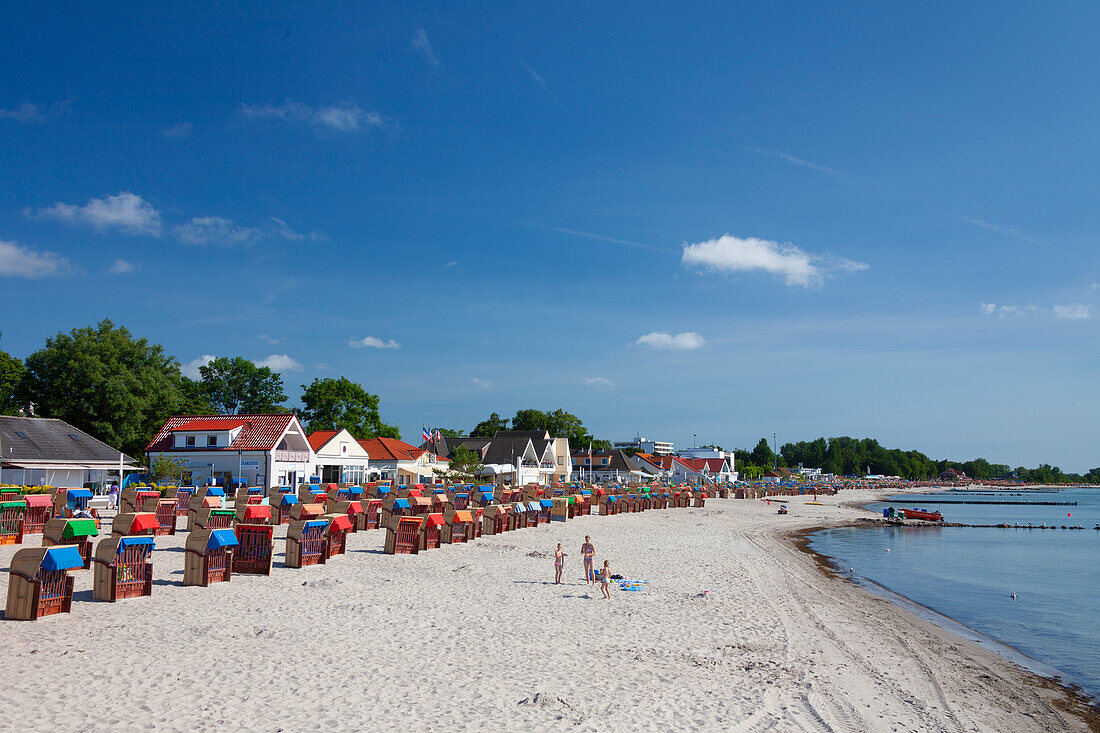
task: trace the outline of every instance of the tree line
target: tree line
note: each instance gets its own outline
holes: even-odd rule
[[[1056,466],[1042,464],[1034,468],[992,463],[983,458],[961,461],[932,459],[919,451],[885,448],[872,438],[859,439],[844,436],[783,444],[776,456],[766,438],[761,438],[752,451],[734,450],[737,467],[746,475],[762,473],[775,465],[788,468],[798,467],[821,468],[823,472],[841,475],[881,474],[916,480],[937,478],[948,468],[962,470],[968,477],[980,480],[1011,479],[1044,484],[1067,483],[1081,483],[1100,484],[1100,468],[1094,468],[1084,474],[1066,473]]]

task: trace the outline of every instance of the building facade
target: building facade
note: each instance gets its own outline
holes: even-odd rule
[[[314,455],[315,464],[313,475],[319,477],[321,484],[334,483],[359,484],[369,480],[370,462],[368,453],[358,441],[345,429],[327,431],[316,431],[307,436]]]

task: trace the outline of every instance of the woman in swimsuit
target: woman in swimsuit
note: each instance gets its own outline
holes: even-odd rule
[[[562,578],[565,553],[563,551],[562,543],[558,543],[554,556],[555,576],[555,584],[560,584]]]
[[[611,573],[608,559],[605,560],[600,574],[601,584],[601,590],[604,598],[609,599],[611,598],[610,593],[610,579]]]
[[[584,571],[586,579],[586,585],[594,584],[596,581],[594,567],[593,568],[595,551],[593,545],[590,540],[590,536],[585,536],[585,540],[581,550],[583,561]]]

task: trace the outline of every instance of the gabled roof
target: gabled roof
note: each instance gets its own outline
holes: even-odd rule
[[[134,460],[85,432],[59,419],[0,416],[0,441],[3,447],[4,458],[10,461],[27,461],[112,463],[116,466],[121,455],[124,464],[133,464]]]
[[[494,434],[494,438],[512,438],[525,439],[529,438],[533,440],[545,440],[549,434],[544,430],[499,430]]]
[[[710,473],[718,473],[722,471],[726,468],[726,463],[725,459],[713,458],[680,458],[679,460],[694,470],[701,472],[705,469]]]
[[[319,450],[335,436],[340,430],[326,430],[324,431],[314,431],[308,436],[308,440],[312,449],[315,451]]]
[[[411,461],[416,460],[427,451],[421,449],[397,439],[380,437],[362,440],[357,441],[367,452],[372,461]]]
[[[146,452],[169,451],[174,449],[171,433],[186,430],[225,431],[241,428],[240,432],[229,446],[217,447],[201,447],[202,451],[221,450],[272,450],[276,448],[281,438],[296,418],[292,413],[281,413],[261,415],[236,415],[176,416],[168,419],[162,428],[146,448]],[[191,427],[199,424],[203,427]]]

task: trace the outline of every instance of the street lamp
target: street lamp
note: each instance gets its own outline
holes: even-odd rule
[[[696,442],[697,434],[694,434],[693,432],[693,449],[697,448],[696,447]]]

